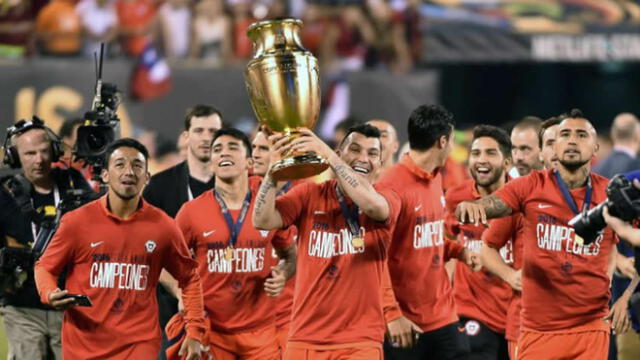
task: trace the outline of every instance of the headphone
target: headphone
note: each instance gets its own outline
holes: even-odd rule
[[[34,115],[31,120],[28,121],[23,119],[7,129],[6,137],[4,143],[4,163],[13,168],[20,168],[21,166],[18,151],[15,145],[10,144],[12,137],[22,134],[32,129],[44,129],[48,136],[51,144],[51,150],[52,162],[57,162],[64,153],[62,142],[58,136],[49,128],[45,125],[44,121]]]

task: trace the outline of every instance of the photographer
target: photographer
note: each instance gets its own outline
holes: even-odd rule
[[[59,204],[65,199],[68,190],[79,189],[91,191],[87,183],[77,170],[52,168],[51,164],[59,159],[62,154],[61,142],[50,129],[45,126],[43,121],[34,116],[30,121],[22,120],[8,129],[4,145],[4,163],[15,169],[22,169],[23,175],[8,176],[3,179],[0,194],[0,226],[3,230],[0,253],[2,257],[2,281],[0,311],[4,318],[4,323],[9,345],[9,359],[47,359],[52,353],[56,359],[61,359],[61,331],[62,313],[42,304],[36,290],[33,273],[33,263],[39,251],[43,250],[35,240],[44,235],[42,231],[53,231]],[[12,270],[4,268],[16,265]]]

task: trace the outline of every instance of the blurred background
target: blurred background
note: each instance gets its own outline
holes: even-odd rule
[[[141,0],[0,0],[0,125],[4,129],[17,120],[38,114],[57,132],[65,121],[80,117],[90,109],[95,83],[94,54],[101,42],[108,44],[103,79],[116,84],[123,93],[119,113],[123,136],[136,136],[151,149],[154,173],[182,160],[180,137],[185,110],[196,103],[210,104],[222,110],[225,122],[250,133],[257,125],[244,87],[243,70],[253,51],[245,29],[255,21],[280,17],[297,17],[304,21],[302,36],[305,47],[317,56],[321,65],[323,101],[316,132],[329,141],[334,141],[338,124],[382,118],[397,126],[400,141],[406,141],[406,120],[412,108],[425,103],[441,103],[455,114],[459,130],[453,160],[465,163],[469,128],[482,123],[506,126],[528,115],[546,118],[579,107],[599,130],[602,148],[599,157],[607,156],[610,121],[620,112],[640,113],[640,0]]]

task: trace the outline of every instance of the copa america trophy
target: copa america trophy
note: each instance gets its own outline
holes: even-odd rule
[[[246,32],[253,43],[253,56],[245,71],[245,82],[252,107],[260,123],[273,131],[283,133],[292,140],[297,136],[297,130],[302,127],[313,128],[318,117],[320,105],[319,73],[317,59],[303,47],[299,34],[303,23],[296,19],[283,19],[258,22],[251,25]],[[289,152],[271,166],[271,176],[278,181],[299,179],[319,174],[328,168],[327,161],[314,153],[297,153]]]

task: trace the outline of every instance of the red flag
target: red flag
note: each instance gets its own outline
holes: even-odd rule
[[[170,69],[166,61],[155,48],[153,45],[149,44],[137,59],[131,80],[131,94],[133,98],[142,101],[151,100],[165,95],[171,90],[172,84]]]

